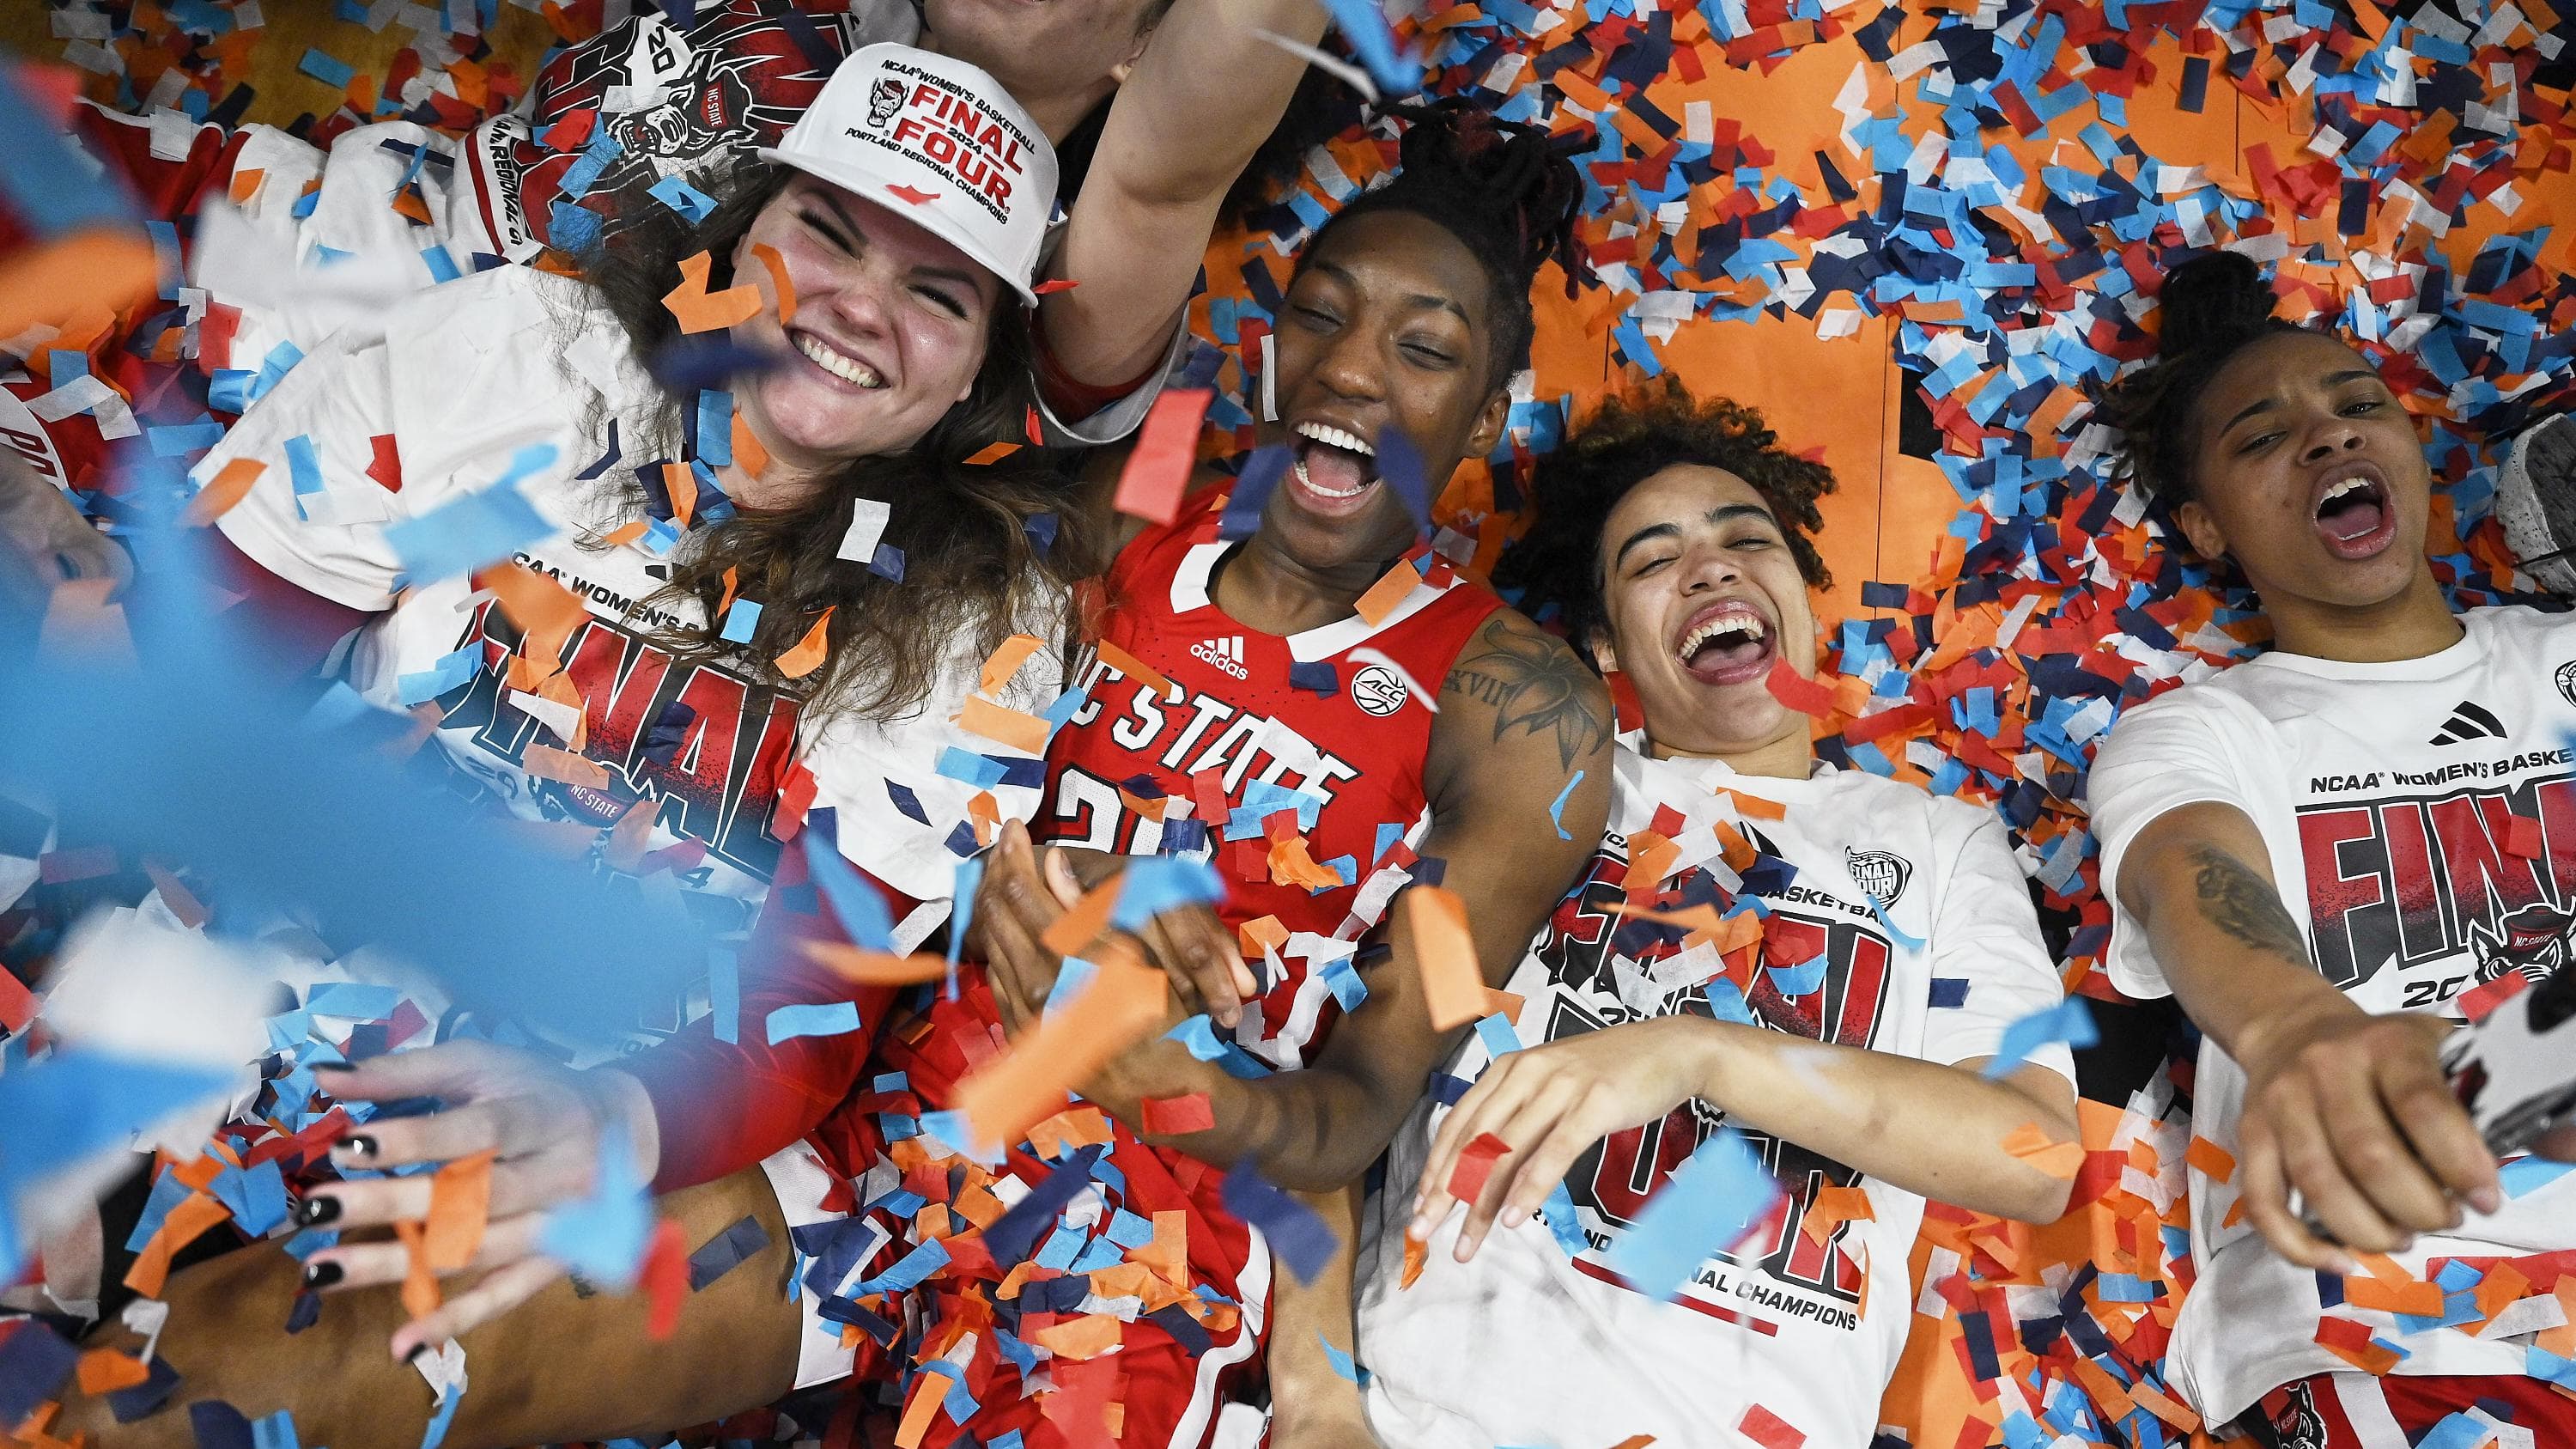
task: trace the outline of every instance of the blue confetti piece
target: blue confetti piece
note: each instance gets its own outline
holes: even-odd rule
[[[720,638],[728,643],[748,644],[753,640],[763,608],[759,603],[747,599],[737,598],[729,606]]]
[[[1135,860],[1124,870],[1110,919],[1113,928],[1130,932],[1140,931],[1156,917],[1168,911],[1195,904],[1222,905],[1226,896],[1226,884],[1215,868],[1205,861],[1159,856]]]
[[[1228,1047],[1217,1038],[1210,1020],[1204,1013],[1192,1015],[1166,1032],[1164,1038],[1181,1042],[1195,1060],[1203,1062],[1218,1061],[1227,1055]]]
[[[1339,1241],[1319,1215],[1292,1196],[1260,1177],[1248,1161],[1237,1163],[1224,1177],[1221,1195],[1224,1208],[1240,1220],[1260,1228],[1271,1249],[1301,1283],[1311,1281],[1331,1259]]]
[[[480,669],[481,649],[479,645],[470,644],[436,660],[430,670],[399,675],[396,679],[398,700],[407,708],[434,700],[472,682]]]
[[[602,1137],[599,1162],[590,1191],[548,1212],[541,1224],[538,1249],[603,1288],[622,1293],[634,1285],[653,1229],[654,1213],[632,1156],[632,1147],[624,1133],[612,1132]]]
[[[852,1296],[865,1297],[875,1293],[902,1291],[914,1287],[951,1262],[950,1254],[941,1241],[933,1239],[918,1246],[882,1274],[861,1282]]]
[[[465,574],[553,536],[558,531],[515,487],[521,478],[554,462],[558,451],[553,444],[539,443],[517,449],[503,478],[492,485],[463,496],[419,516],[386,524],[382,536],[403,564],[406,575],[415,585]]]
[[[462,273],[443,244],[434,244],[422,249],[419,254],[432,279],[433,284],[457,280]]]
[[[191,424],[152,426],[144,430],[153,455],[164,458],[176,457],[210,448],[222,440],[224,429],[221,424],[201,415],[200,421]]]
[[[884,783],[890,801],[898,811],[917,823],[927,826],[930,822],[915,793],[908,787],[888,778]]]
[[[1585,777],[1586,771],[1577,770],[1549,807],[1549,817],[1561,840],[1571,841],[1574,837],[1562,826],[1562,811],[1573,790]]]
[[[345,90],[355,75],[352,67],[318,48],[308,48],[298,62],[298,71],[335,90]]]
[[[1889,917],[1884,906],[1874,894],[1867,894],[1866,898],[1877,924],[1899,944],[1909,951],[1921,952],[1926,944],[1923,939],[1910,934],[1895,925]]]
[[[2025,1016],[2007,1025],[1993,1056],[1980,1074],[1988,1079],[1999,1079],[2018,1069],[2034,1050],[2061,1041],[2076,1049],[2092,1046],[2098,1039],[2098,1031],[2083,997],[2069,997],[2059,1004]]]
[[[1381,429],[1377,442],[1377,463],[1380,475],[1401,501],[1415,525],[1418,536],[1431,528],[1431,492],[1425,463],[1419,451],[1400,430],[1390,426]]]
[[[738,1042],[740,1006],[739,964],[735,952],[719,947],[709,954],[709,991],[713,1034],[717,1040],[730,1044]]]
[[[649,194],[677,213],[692,226],[701,223],[714,208],[714,200],[677,174],[663,178],[649,189]]]
[[[1244,538],[1254,534],[1270,497],[1293,464],[1293,451],[1287,444],[1271,444],[1255,450],[1245,462],[1231,490],[1219,523],[1219,537],[1228,540]]]
[[[1369,1379],[1368,1371],[1357,1365],[1352,1355],[1335,1346],[1319,1329],[1315,1335],[1324,1350],[1331,1368],[1340,1377],[1356,1386],[1365,1388]]]
[[[1822,954],[1796,967],[1770,967],[1768,974],[1775,987],[1783,997],[1793,1000],[1819,992],[1824,984],[1827,962]]]
[[[2525,1375],[2534,1378],[2543,1379],[2569,1390],[2576,1390],[2576,1359],[2561,1357],[2534,1344],[2526,1346]]]
[[[715,468],[732,464],[731,429],[735,408],[734,396],[728,391],[704,388],[698,395],[696,434],[698,459]]]
[[[1489,1057],[1494,1058],[1521,1049],[1522,1045],[1509,1018],[1499,1013],[1480,1019],[1475,1026],[1476,1035],[1485,1047]]]
[[[1611,1247],[1606,1264],[1639,1292],[1658,1299],[1670,1299],[1689,1283],[1709,1256],[1728,1251],[1768,1214],[1781,1195],[1778,1186],[1739,1132],[1723,1126],[1704,1141],[1653,1193],[1634,1225]]]
[[[389,1020],[401,1004],[401,992],[393,986],[350,981],[324,983],[314,988],[307,997],[302,1010],[313,1015],[335,1016],[366,1021]]]
[[[1590,1250],[1590,1243],[1580,1225],[1576,1207],[1564,1182],[1560,1180],[1553,1185],[1542,1207],[1542,1214],[1551,1234],[1560,1248],[1572,1258]]]
[[[1721,975],[1704,984],[1703,993],[1709,1002],[1715,1019],[1751,1026],[1759,1025],[1741,990],[1732,979]]]
[[[1368,996],[1367,987],[1347,957],[1326,962],[1319,973],[1326,986],[1344,1012],[1355,1011]]]
[[[1967,1002],[1971,983],[1969,978],[1955,977],[1933,977],[1930,982],[1929,1005],[1935,1008],[1953,1009],[1963,1007]]]
[[[881,891],[861,876],[839,851],[837,812],[817,809],[808,815],[808,828],[813,836],[805,853],[810,875],[850,940],[864,950],[893,952],[892,920]]]
[[[1408,53],[1400,53],[1383,11],[1374,0],[1325,0],[1334,22],[1388,101],[1412,96],[1422,88],[1421,68]]]
[[[772,1045],[794,1038],[842,1035],[860,1029],[860,1019],[855,1002],[846,1001],[794,1004],[773,1009],[766,1018],[767,1041]]]

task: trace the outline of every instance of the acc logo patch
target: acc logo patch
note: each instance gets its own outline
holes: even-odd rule
[[[1409,698],[1409,691],[1403,679],[1393,670],[1383,665],[1371,664],[1354,676],[1350,689],[1352,701],[1364,712],[1374,717],[1390,716],[1401,709]]]
[[[1854,881],[1877,900],[1882,909],[1892,909],[1910,880],[1911,866],[1901,857],[1886,851],[1862,851],[1846,847],[1846,865]]]

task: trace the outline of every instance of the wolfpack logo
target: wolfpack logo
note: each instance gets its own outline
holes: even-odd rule
[[[1846,866],[1855,883],[1876,899],[1882,909],[1892,909],[1910,881],[1911,867],[1902,857],[1883,851],[1862,851],[1846,846]]]
[[[2307,806],[2298,812],[2314,950],[2321,973],[2339,989],[2352,990],[2391,968],[2406,977],[2390,1005],[2411,1008],[2439,1005],[2479,982],[2519,969],[2536,982],[2553,973],[2568,956],[2572,903],[2576,903],[2576,778],[2564,773],[2507,788],[2471,787],[2453,793]],[[2515,844],[2539,847],[2536,857],[2516,854]]]
[[[1856,1327],[1862,1265],[1840,1245],[1841,1228],[1820,1245],[1799,1229],[1818,1189],[1858,1182],[1858,1171],[1738,1123],[1739,1130],[1787,1194],[1783,1207],[1724,1259],[1750,1275],[1714,1296],[1764,1305],[1767,1317],[1811,1318],[1833,1326]],[[1823,919],[1776,907],[1768,923],[1769,960],[1799,962],[1823,957],[1827,967],[1817,990],[1792,1000],[1779,996],[1774,978],[1757,977],[1751,1005],[1766,1028],[1858,1048],[1871,1044],[1885,1014],[1892,956],[1889,943],[1866,921]],[[1604,856],[1580,893],[1561,904],[1536,948],[1556,988],[1544,1037],[1553,1040],[1639,1018],[1619,997],[1613,956],[1661,960],[1678,954],[1683,929],[1620,919],[1614,912],[1624,898],[1624,869]],[[1576,1261],[1585,1272],[1601,1277],[1612,1233],[1632,1227],[1652,1193],[1726,1118],[1695,1099],[1655,1122],[1613,1133],[1579,1158],[1565,1181],[1593,1247]],[[1714,1286],[1703,1273],[1699,1292],[1685,1290],[1682,1303],[1732,1319],[1746,1310],[1705,1301]],[[1677,1009],[1704,1017],[1714,1013],[1696,990],[1682,992]]]
[[[880,76],[871,87],[866,125],[872,129],[883,130],[903,101],[906,90],[900,82],[889,76]]]
[[[1239,680],[1248,679],[1248,673],[1243,661],[1243,636],[1230,636],[1225,638],[1207,640],[1193,646],[1190,652],[1194,657]]]
[[[2554,685],[2571,706],[2576,706],[2576,659],[2562,663],[2556,670],[2553,677]]]
[[[557,56],[542,69],[534,89],[539,105],[528,121],[494,125],[480,160],[499,203],[489,211],[505,250],[526,235],[530,211],[541,225],[559,196],[562,178],[582,153],[552,151],[534,138],[576,110],[595,110],[623,151],[591,188],[602,192],[651,183],[667,173],[718,162],[730,151],[773,145],[819,91],[830,66],[817,70],[782,23],[736,1],[699,7],[704,19],[684,34],[654,11],[646,11]],[[836,59],[847,47],[846,19],[817,15],[811,25]],[[605,109],[611,88],[661,93],[658,104],[616,114]],[[606,217],[603,230],[613,234],[628,217]]]
[[[2570,926],[2576,924],[2576,916],[2546,904],[2531,904],[2504,918],[2493,931],[2482,925],[2471,926],[2471,948],[2478,962],[2476,978],[2480,984],[2499,978],[2508,971],[2518,971],[2534,984],[2547,980],[2565,964],[2569,951]]]
[[[685,666],[635,632],[595,615],[574,630],[566,646],[565,671],[585,704],[585,757],[608,768],[605,789],[506,775],[500,789],[520,780],[535,791],[547,816],[602,827],[613,825],[639,800],[653,799],[659,824],[706,847],[707,855],[757,880],[772,874],[781,845],[767,829],[794,739],[797,700],[710,666]],[[529,745],[562,743],[506,700],[506,658],[520,646],[521,633],[496,606],[479,607],[462,644],[481,645],[484,667],[471,683],[442,701],[445,730],[473,729],[473,742],[499,771],[514,772]],[[704,886],[714,872],[702,866],[678,872],[683,884]],[[565,586],[585,593],[583,580],[566,577]]]
[[[2271,1416],[2271,1427],[2281,1449],[2331,1449],[2331,1441],[2322,1418],[2314,1406],[2309,1383],[2299,1382],[2287,1386],[2284,1402]]]

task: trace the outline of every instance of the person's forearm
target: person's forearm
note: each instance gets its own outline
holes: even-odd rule
[[[1356,1184],[1330,1193],[1299,1195],[1322,1218],[1337,1242],[1332,1257],[1311,1281],[1301,1282],[1291,1273],[1274,1279],[1270,1341],[1266,1361],[1273,1405],[1274,1435],[1327,1420],[1365,1422],[1365,1404],[1355,1378],[1343,1376],[1326,1347],[1356,1355],[1355,1282],[1360,1188]]]
[[[1155,32],[1136,71],[1115,101],[1109,126],[1119,143],[1147,148],[1143,152],[1101,150],[1122,185],[1140,200],[1187,203],[1220,198],[1277,123],[1305,70],[1306,62],[1255,36],[1262,30],[1305,45],[1319,41],[1325,28],[1325,10],[1314,0],[1178,0]]]
[[[1219,1167],[1249,1160],[1268,1181],[1295,1192],[1326,1192],[1356,1181],[1390,1140],[1421,1090],[1383,1091],[1330,1067],[1316,1066],[1249,1079],[1235,1077],[1216,1064],[1197,1062],[1179,1042],[1157,1041],[1130,1051],[1087,1090],[1086,1095],[1152,1145],[1170,1147]],[[1143,1101],[1182,1098],[1205,1094],[1213,1127],[1187,1134],[1146,1134],[1141,1126]]]
[[[2143,923],[2154,958],[2192,1022],[2241,1063],[2264,1054],[2263,1039],[2330,1015],[2354,1014],[2360,1011],[2316,972],[2300,928],[2278,894],[2259,833],[2242,813],[2224,805],[2193,805],[2170,812],[2143,831],[2129,849],[2119,885],[2122,902]]]
[[[1859,1048],[1814,1042],[1739,1023],[1684,1017],[1668,1019],[1690,1025],[1701,1099],[1724,1110],[1732,1120],[1821,1154],[1903,1189],[1965,1208],[2039,1223],[2062,1216],[2071,1184],[2006,1151],[2005,1140],[2023,1126],[2035,1125],[2053,1141],[2072,1140],[2077,1128],[2068,1110],[2045,1105],[2005,1082],[1987,1080],[1964,1068]]]

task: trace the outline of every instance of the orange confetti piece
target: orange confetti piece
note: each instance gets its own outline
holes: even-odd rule
[[[741,412],[737,411],[730,425],[731,444],[735,465],[748,477],[757,478],[766,471],[771,461],[770,453],[750,426]]]
[[[776,668],[789,679],[801,679],[815,672],[824,663],[828,653],[828,625],[835,606],[827,606],[798,644],[775,659]]]
[[[782,326],[792,320],[796,306],[796,292],[781,255],[769,243],[757,243],[752,248],[754,258],[761,262],[771,281],[775,297],[777,316]]]
[[[1042,1120],[1029,1128],[1029,1140],[1033,1148],[1050,1158],[1085,1146],[1111,1143],[1113,1131],[1107,1116],[1097,1108],[1086,1104],[1066,1109]]]
[[[120,228],[92,227],[73,232],[46,246],[14,251],[0,267],[0,336],[13,336],[37,325],[65,326],[68,320],[96,308],[119,310],[158,292],[159,277],[152,245],[139,228],[130,234]]]
[[[1077,1360],[1096,1358],[1111,1351],[1119,1344],[1122,1328],[1118,1320],[1105,1314],[1094,1313],[1068,1320],[1031,1334],[1029,1340],[1047,1348],[1060,1357]]]
[[[720,620],[728,614],[738,595],[738,566],[728,566],[722,578],[722,590],[719,604],[715,612],[715,617]]]
[[[229,1217],[229,1208],[200,1190],[179,1201],[167,1214],[125,1275],[124,1283],[146,1298],[161,1297],[174,1254],[208,1229]],[[220,1172],[222,1164],[213,1162],[211,1170]]]
[[[1041,935],[1042,945],[1059,955],[1079,955],[1106,930],[1117,898],[1119,883],[1111,880],[1088,891],[1050,925]]]
[[[965,466],[988,466],[1010,456],[1024,446],[1017,442],[1004,440],[988,444],[964,460]]]
[[[2196,1135],[2190,1139],[2185,1155],[2187,1164],[2214,1180],[2222,1183],[2230,1181],[2237,1162],[2232,1153],[2210,1139]],[[2433,1316],[2439,1316],[2441,1311],[2437,1306],[2433,1311]]]
[[[611,773],[607,767],[584,756],[550,746],[532,743],[523,751],[522,768],[531,777],[594,789],[608,789],[612,782]]]
[[[1864,1189],[1857,1185],[1828,1185],[1818,1188],[1801,1222],[1801,1233],[1820,1246],[1827,1242],[1835,1231],[1848,1221],[1874,1221],[1874,1209]]]
[[[264,168],[245,168],[236,170],[230,180],[228,188],[228,198],[237,206],[246,204],[258,190],[264,180]]]
[[[78,1361],[77,1378],[82,1394],[94,1397],[142,1384],[150,1379],[150,1371],[140,1360],[123,1353],[107,1349],[96,1349],[81,1354]]]
[[[2002,1146],[2007,1153],[2054,1178],[2070,1181],[2083,1164],[2084,1150],[2080,1142],[2063,1142],[2052,1139],[2034,1122],[2025,1122],[2003,1138]]]
[[[2374,1277],[2357,1276],[2345,1278],[2345,1302],[2359,1308],[2438,1318],[2443,1317],[2445,1296],[2438,1284],[2418,1280],[2392,1282]]]
[[[936,1369],[925,1369],[918,1378],[912,1398],[907,1404],[895,1431],[894,1442],[898,1449],[918,1449],[954,1382],[951,1376]]]
[[[1433,1029],[1445,1032],[1470,1024],[1488,1013],[1488,991],[1477,957],[1462,898],[1442,886],[1418,885],[1408,888],[1403,897],[1426,1008]]]
[[[497,1150],[489,1149],[450,1162],[438,1170],[432,1180],[432,1198],[422,1246],[422,1257],[431,1269],[453,1271],[467,1267],[480,1247],[488,1216],[491,1171]]]
[[[692,525],[698,484],[694,472],[682,463],[665,462],[662,467],[665,486],[672,510],[672,521],[675,527],[684,531]]]
[[[1265,950],[1274,951],[1285,947],[1290,934],[1275,915],[1265,915],[1243,923],[1238,929],[1239,944],[1246,957],[1259,957]]]
[[[923,954],[900,956],[831,942],[811,941],[804,944],[808,957],[844,979],[860,985],[909,985],[944,979],[948,968],[943,957]]]
[[[1749,818],[1778,821],[1787,818],[1784,804],[1730,788],[1725,791],[1741,815]]]
[[[265,463],[245,458],[236,458],[226,463],[210,481],[191,498],[181,516],[182,527],[198,527],[208,525],[239,504],[266,469]]]
[[[984,662],[980,670],[978,689],[987,694],[996,692],[1015,676],[1029,658],[1043,646],[1044,641],[1033,635],[1014,634],[1003,641]]]
[[[967,733],[991,740],[1031,756],[1043,755],[1051,725],[1042,718],[995,704],[971,694],[965,701],[957,723]]]
[[[1637,831],[1629,837],[1629,865],[1625,877],[1627,892],[1631,897],[1651,893],[1677,866],[1680,856],[1680,848],[1677,842],[1651,831]]]
[[[1428,1244],[1408,1234],[1405,1236],[1402,1268],[1399,1284],[1399,1291],[1410,1288],[1420,1276],[1427,1261]]]
[[[756,286],[737,286],[711,294],[706,290],[712,261],[703,250],[679,263],[683,282],[663,298],[663,304],[679,322],[682,332],[691,334],[725,329],[750,319],[761,310],[762,300]]]
[[[1413,592],[1421,583],[1421,576],[1410,563],[1400,561],[1355,601],[1354,612],[1372,628],[1382,624]]]
[[[520,653],[550,663],[558,659],[566,641],[590,616],[580,600],[555,579],[514,562],[487,569],[474,576],[475,587],[491,589],[510,619],[523,631]]]
[[[649,529],[649,521],[638,519],[621,525],[602,537],[603,545],[613,547],[626,545],[642,537]]]
[[[1163,972],[1143,964],[1131,949],[1121,947],[1100,953],[1094,977],[1060,1010],[1044,1019],[1009,1050],[969,1075],[955,1090],[956,1109],[964,1113],[975,1135],[985,1144],[1018,1141],[1031,1124],[1060,1109],[1066,1093],[1116,1054],[1159,1028],[1167,1009],[1168,985]]]
[[[1337,873],[1314,861],[1306,839],[1299,835],[1289,834],[1271,843],[1267,863],[1272,883],[1315,891],[1332,889],[1345,884]]]
[[[1168,677],[1148,666],[1115,644],[1103,639],[1095,646],[1099,661],[1128,678],[1150,689],[1161,699],[1179,699],[1182,692]]]
[[[400,1290],[400,1300],[407,1315],[416,1319],[436,1311],[442,1301],[442,1295],[425,1254],[425,1226],[419,1222],[401,1221],[394,1224],[397,1236],[407,1253],[406,1274]]]

